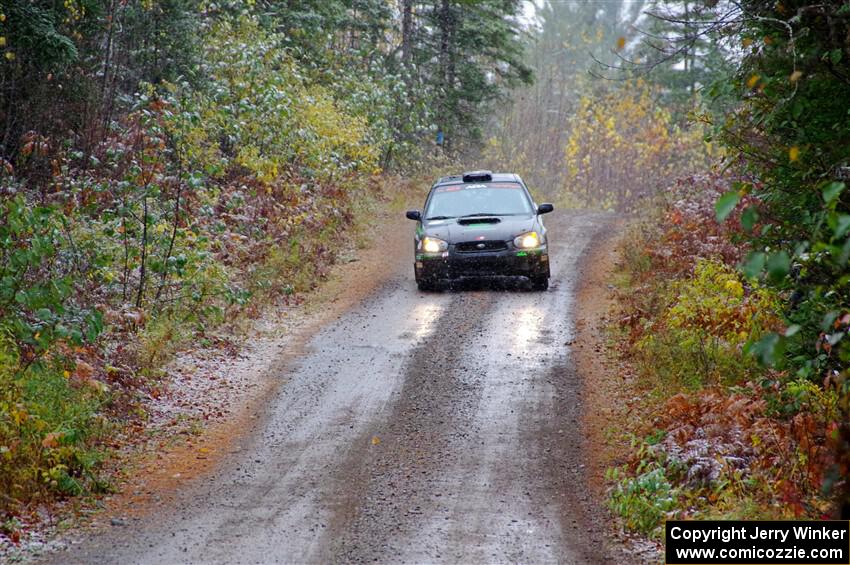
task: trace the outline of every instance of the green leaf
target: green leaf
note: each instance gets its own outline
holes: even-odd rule
[[[830,61],[834,64],[838,64],[842,59],[843,54],[841,49],[837,48],[832,50],[829,55]]]
[[[846,186],[843,182],[836,181],[829,184],[824,188],[822,192],[824,201],[828,204],[832,203],[833,201],[837,199]]]
[[[778,364],[781,359],[785,349],[785,341],[778,333],[771,333],[766,335],[758,341],[746,348],[747,352],[758,360],[762,364],[768,366],[774,366]]]
[[[834,239],[840,239],[850,231],[850,215],[842,214],[837,217],[835,224],[833,228],[834,232]]]
[[[831,329],[835,320],[838,318],[839,312],[834,310],[826,313],[823,318],[821,324],[821,331],[825,332]]]
[[[748,206],[744,211],[741,216],[741,222],[742,226],[747,232],[751,232],[759,218],[758,209],[754,206]]]
[[[35,313],[37,318],[43,321],[48,322],[53,318],[53,314],[51,310],[47,308],[40,308]]]
[[[775,282],[777,282],[786,277],[790,269],[790,257],[786,251],[779,251],[768,258],[766,262],[766,268],[771,279]]]
[[[104,326],[102,312],[95,310],[90,313],[87,318],[86,338],[88,342],[94,342],[103,330]]]
[[[748,256],[743,266],[743,272],[746,277],[750,279],[758,278],[764,268],[766,261],[766,254],[762,252],[751,252]]]
[[[797,324],[793,324],[789,326],[785,329],[784,336],[786,337],[791,337],[797,334],[801,330],[801,326]]]
[[[729,191],[721,196],[717,201],[715,208],[717,221],[720,223],[724,222],[737,205],[740,199],[740,194],[736,191]]]
[[[841,249],[841,252],[838,258],[838,264],[842,267],[844,267],[850,259],[850,239],[847,239]]]

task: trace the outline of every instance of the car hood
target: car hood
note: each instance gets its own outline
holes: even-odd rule
[[[426,235],[442,239],[450,243],[480,240],[482,237],[487,240],[498,240],[507,241],[523,233],[537,229],[536,215],[526,216],[497,216],[424,221],[423,226]]]

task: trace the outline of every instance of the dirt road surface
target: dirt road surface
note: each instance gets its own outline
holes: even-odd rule
[[[590,502],[584,474],[585,444],[581,428],[581,383],[572,365],[569,346],[574,335],[574,294],[582,256],[595,236],[613,224],[608,214],[559,214],[547,219],[552,241],[552,285],[547,292],[531,292],[515,286],[470,285],[443,293],[419,293],[412,279],[412,258],[406,253],[393,257],[393,274],[370,295],[313,334],[302,357],[280,372],[280,383],[240,442],[213,472],[186,487],[171,505],[129,525],[120,525],[48,557],[54,563],[502,563],[597,563],[612,560],[601,518]],[[412,224],[399,236],[409,240]]]

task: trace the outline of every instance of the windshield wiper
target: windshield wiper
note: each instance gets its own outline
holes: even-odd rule
[[[439,216],[426,217],[426,221],[435,220],[442,220],[451,219],[455,218],[453,216],[449,216],[439,215]]]
[[[516,215],[511,213],[476,213],[472,214],[461,216],[461,218],[484,217],[505,216],[512,215]]]

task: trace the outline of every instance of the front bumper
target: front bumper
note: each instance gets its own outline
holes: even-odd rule
[[[537,277],[549,276],[549,260],[547,246],[526,250],[510,249],[490,252],[458,253],[452,248],[445,252],[437,254],[416,253],[415,272],[417,281],[443,279],[452,279],[464,277],[493,276],[514,276]]]

